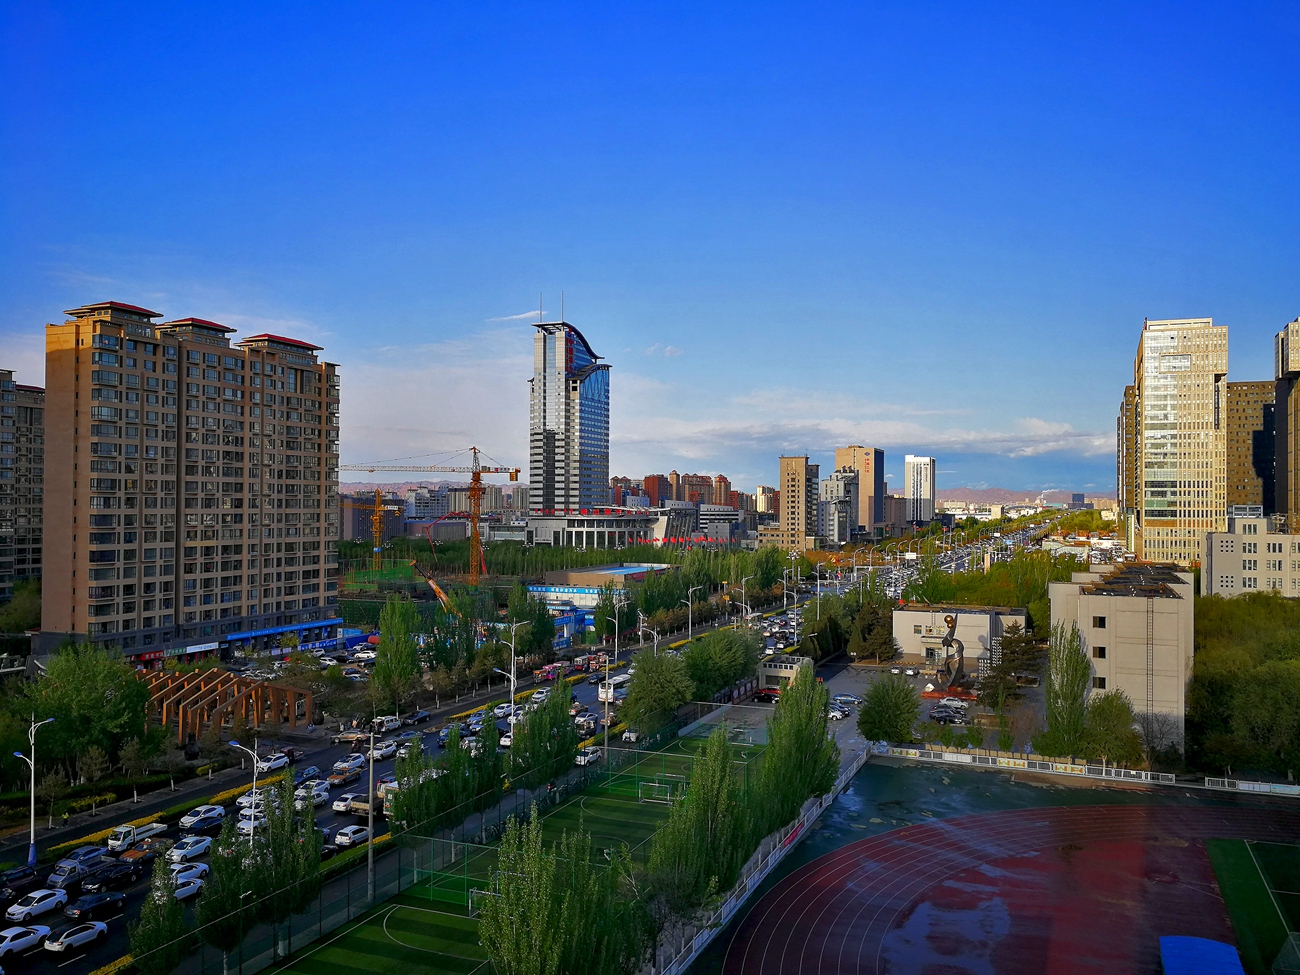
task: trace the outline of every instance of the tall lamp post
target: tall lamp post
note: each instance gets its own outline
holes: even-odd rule
[[[746,628],[749,629],[748,608],[745,585],[748,580],[755,578],[755,575],[743,576],[741,581],[742,595],[742,608],[745,613]]]
[[[601,692],[605,698],[604,737],[604,748],[603,753],[607,766],[610,761],[608,739],[610,722],[609,717],[610,700],[613,696],[609,684],[610,658],[607,653],[606,657],[605,676],[604,683],[601,688]],[[614,616],[605,618],[614,624],[614,664],[617,664],[619,628],[619,610],[624,603],[616,595],[614,599]]]
[[[237,749],[249,755],[252,761],[252,769],[253,773],[252,782],[252,794],[256,797],[257,782],[258,760],[256,749],[257,745],[257,740],[255,737],[253,750],[244,746],[237,741],[232,740],[227,743],[229,746]],[[256,822],[254,817],[253,822],[253,829],[255,834],[255,828]],[[256,802],[254,802],[254,809],[256,806]]]
[[[688,641],[693,640],[693,601],[690,595],[694,592],[705,587],[703,585],[692,587],[688,590],[688,597],[682,601],[688,606]]]
[[[30,839],[27,866],[32,867],[36,866],[35,818],[36,779],[35,774],[35,743],[36,731],[42,726],[56,720],[52,717],[37,722],[33,714],[29,730],[30,758],[15,750],[14,756],[26,762],[30,769]]]

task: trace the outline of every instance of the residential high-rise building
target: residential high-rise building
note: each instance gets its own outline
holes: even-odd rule
[[[584,336],[568,322],[535,323],[534,374],[530,382],[530,502],[534,511],[559,511],[578,510],[609,504],[609,366],[601,363]]]
[[[155,324],[160,314],[137,306],[105,301],[68,311],[71,321],[47,327],[45,584],[39,650],[51,650],[68,638],[101,644],[139,662],[192,658],[218,650],[273,648],[286,633],[310,641],[336,635],[337,541],[339,536],[338,465],[339,383],[335,364],[318,361],[319,346],[264,333],[231,345],[231,328],[198,318]]]
[[[1214,325],[1211,319],[1145,321],[1135,358],[1134,375],[1138,452],[1134,460],[1135,469],[1141,472],[1141,496],[1135,498],[1130,524],[1130,546],[1140,560],[1173,562],[1185,566],[1202,560],[1205,533],[1225,530],[1227,502],[1227,408],[1228,327]]]
[[[1137,464],[1137,459],[1140,455],[1140,424],[1138,420],[1137,386],[1127,385],[1118,415],[1116,440],[1117,446],[1117,507],[1121,513],[1127,515],[1140,505],[1141,489],[1140,469]]]
[[[770,486],[758,485],[755,493],[756,511],[761,514],[774,513],[778,511],[778,492],[776,488]]]
[[[653,474],[643,477],[643,490],[649,501],[649,506],[653,508],[659,508],[665,500],[673,500],[673,487],[666,476],[659,474]]]
[[[682,496],[680,480],[680,476],[676,470],[671,470],[668,476],[668,480],[670,489],[670,496],[665,500],[684,500]]]
[[[1259,506],[1266,516],[1275,513],[1275,381],[1235,382],[1229,381],[1227,385],[1226,423],[1227,427],[1227,504],[1229,508],[1240,506]]]
[[[44,466],[44,389],[14,382],[12,370],[0,369],[0,604],[12,597],[14,583],[41,576]]]
[[[854,522],[854,513],[859,510],[860,475],[857,469],[849,466],[834,472],[820,483],[819,504],[819,522],[818,535],[822,536],[828,544],[839,546],[850,541],[852,533],[859,528]]]
[[[706,504],[713,503],[714,495],[714,488],[713,479],[710,475],[688,474],[683,474],[680,479],[679,486],[680,496],[677,500],[685,501],[695,504]]]
[[[935,510],[936,478],[936,458],[909,454],[905,456],[904,493],[907,503],[907,522],[912,523],[926,523],[933,519]]]
[[[735,506],[730,504],[731,483],[725,475],[718,474],[713,478],[713,488],[712,503],[721,506]]]
[[[760,543],[772,544],[790,551],[806,551],[816,547],[818,523],[819,477],[819,465],[810,463],[807,455],[799,456],[783,456],[779,459],[780,469],[780,520],[778,525],[760,528]]]
[[[835,469],[841,471],[850,468],[858,472],[858,496],[852,516],[854,528],[874,534],[875,525],[884,523],[884,500],[886,489],[884,472],[885,458],[883,450],[855,445],[835,449]]]
[[[1297,381],[1300,377],[1300,316],[1283,327],[1275,336],[1275,508],[1278,513],[1285,515],[1288,530],[1295,532],[1300,528],[1300,393],[1297,389]]]

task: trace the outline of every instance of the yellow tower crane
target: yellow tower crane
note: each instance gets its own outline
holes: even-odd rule
[[[470,536],[469,583],[471,587],[478,586],[481,574],[487,573],[482,553],[482,547],[479,525],[481,510],[482,474],[507,474],[512,482],[518,481],[520,468],[482,465],[479,459],[479,449],[471,446],[472,462],[470,466],[430,465],[426,466],[396,465],[385,463],[340,465],[339,470],[373,472],[452,473],[466,473],[471,475],[469,494],[470,502]],[[377,512],[373,517],[372,526],[379,526],[381,517]],[[375,560],[379,558],[378,528],[376,527],[376,549]],[[376,508],[379,503],[379,491],[376,495]]]

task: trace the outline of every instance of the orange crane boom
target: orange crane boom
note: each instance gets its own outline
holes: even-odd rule
[[[507,474],[511,482],[518,481],[520,468],[510,467],[483,466],[479,461],[479,448],[471,446],[472,463],[469,467],[438,465],[419,466],[415,465],[393,465],[385,463],[339,465],[340,470],[373,472],[410,472],[467,473],[471,475],[470,491],[470,536],[469,583],[473,588],[479,584],[481,574],[486,574],[486,565],[483,557],[479,523],[481,511],[482,474]]]

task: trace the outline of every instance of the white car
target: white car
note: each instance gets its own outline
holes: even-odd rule
[[[833,706],[828,709],[828,720],[841,720],[848,717],[848,711],[842,708]]]
[[[601,756],[601,748],[594,746],[590,746],[579,751],[575,759],[575,765],[580,766],[586,766],[598,762]]]
[[[179,826],[184,829],[189,827],[201,819],[208,816],[224,816],[225,809],[221,806],[215,805],[202,805],[192,810],[179,820]]]
[[[392,740],[385,740],[375,744],[370,753],[370,758],[374,760],[383,760],[392,757],[396,752],[398,747],[396,742]]]
[[[344,758],[337,761],[333,767],[333,772],[343,774],[363,768],[367,765],[366,755],[359,753],[351,753]]]
[[[365,793],[353,792],[349,792],[341,795],[332,803],[332,811],[340,813],[346,813],[350,811],[350,804],[354,798],[364,798]]]
[[[542,688],[534,693],[531,698],[532,703],[541,704],[548,700],[551,692],[549,688]]]
[[[511,727],[525,720],[526,714],[524,709],[519,709],[509,715],[506,720]]]
[[[313,808],[323,805],[329,798],[328,788],[322,783],[317,783],[311,788],[303,788],[295,791],[295,809],[300,811],[305,810],[309,806]]]
[[[591,711],[586,711],[575,716],[574,719],[575,724],[593,724],[599,720],[599,715]]]
[[[24,952],[39,945],[50,933],[51,929],[46,926],[34,925],[25,927],[10,927],[0,932],[0,957]]]
[[[257,771],[264,773],[279,770],[287,767],[290,763],[289,758],[282,753],[275,753],[257,762]]]
[[[167,859],[175,863],[181,863],[206,854],[211,850],[212,837],[196,835],[184,838],[173,847],[167,854]]]
[[[509,748],[512,744],[513,737],[511,732],[506,732],[499,737],[499,747]]]
[[[179,863],[171,865],[170,869],[178,884],[194,879],[201,879],[206,877],[209,872],[208,864],[200,862],[188,864]]]
[[[203,880],[196,878],[192,878],[177,884],[174,894],[175,899],[179,901],[185,901],[199,894],[204,884]]]
[[[515,705],[511,703],[503,703],[496,706],[493,713],[496,718],[501,719],[513,714],[515,709]]]
[[[47,938],[44,944],[44,948],[51,951],[62,952],[95,942],[100,938],[107,936],[107,925],[102,922],[86,922],[72,926],[56,935]]]
[[[256,829],[266,824],[267,818],[264,813],[254,810],[244,810],[240,815],[236,828],[238,833],[245,836],[251,836]]]
[[[369,838],[369,832],[367,827],[356,825],[342,828],[335,833],[334,844],[339,847],[347,847],[366,843]]]
[[[968,702],[962,699],[954,697],[946,697],[940,700],[940,704],[959,709],[964,711],[968,706]]]
[[[353,654],[352,659],[355,661],[372,661],[377,659],[377,653],[373,650],[362,650]]]
[[[639,739],[641,733],[631,728],[627,728],[622,735],[622,741],[632,743],[636,743]]]
[[[242,809],[250,807],[254,805],[261,805],[267,793],[267,790],[261,789],[252,789],[237,798],[236,805]]]
[[[20,898],[6,912],[6,918],[11,921],[24,922],[32,918],[67,905],[68,899],[67,891],[60,889],[38,889]]]

